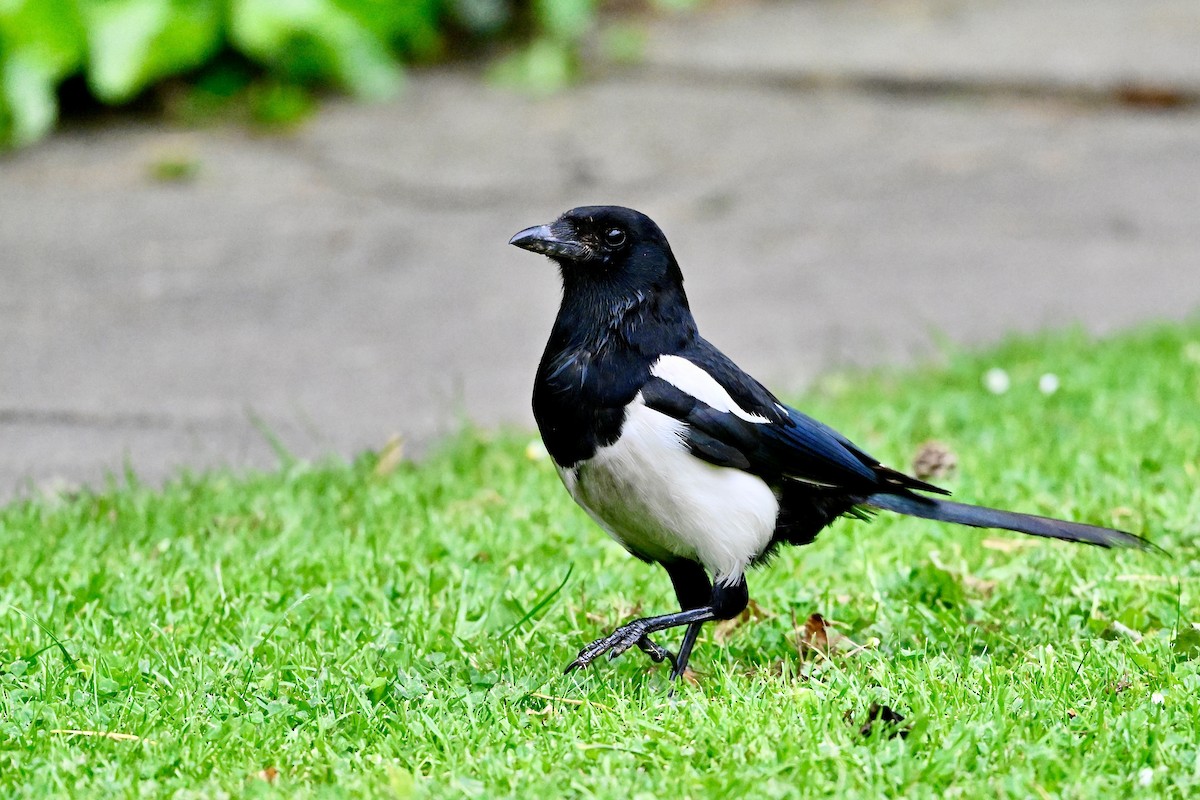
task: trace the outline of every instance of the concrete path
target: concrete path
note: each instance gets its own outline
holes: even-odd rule
[[[558,97],[531,99],[484,86],[473,73],[440,71],[416,75],[401,100],[376,107],[334,101],[294,137],[265,139],[235,130],[181,132],[133,121],[69,130],[0,164],[0,498],[63,484],[96,483],[128,466],[146,480],[217,465],[268,467],[275,462],[264,429],[301,457],[353,453],[401,434],[415,449],[469,420],[532,427],[527,395],[557,300],[557,278],[549,263],[505,245],[509,235],[577,204],[604,202],[637,206],[657,219],[674,243],[703,333],[781,392],[796,391],[823,369],[918,359],[940,334],[962,343],[992,342],[1005,333],[1080,323],[1103,332],[1149,319],[1185,317],[1200,307],[1200,34],[1200,3],[1158,1],[1037,3],[881,3],[849,1],[734,6],[652,24],[644,66],[601,70],[593,80]],[[200,163],[194,181],[171,184],[149,177],[154,163],[181,157]]]

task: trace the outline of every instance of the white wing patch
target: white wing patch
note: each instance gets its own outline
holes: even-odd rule
[[[680,356],[663,355],[651,367],[651,374],[671,384],[677,388],[718,411],[732,414],[743,420],[754,423],[770,423],[769,419],[741,408],[717,381],[700,367]]]

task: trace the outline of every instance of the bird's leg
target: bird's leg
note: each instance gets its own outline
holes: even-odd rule
[[[702,566],[696,562],[684,560],[664,565],[670,577],[682,610],[701,607],[711,602],[713,590],[712,584]],[[684,674],[692,650],[703,623],[695,621],[687,627],[677,656],[673,658],[670,679],[672,683]]]
[[[712,585],[710,606],[714,611],[715,619],[726,620],[735,617],[745,609],[749,601],[748,590],[744,576],[740,576],[732,583],[720,581]],[[673,682],[685,673],[692,650],[702,626],[701,623],[691,623],[685,632],[670,678]]]
[[[569,664],[565,672],[587,666],[604,653],[608,653],[609,659],[614,659],[635,645],[644,650],[643,641],[657,652],[664,650],[648,639],[649,634],[687,624],[689,629],[684,638],[685,651],[681,648],[681,655],[671,659],[674,666],[672,673],[673,677],[683,673],[700,625],[711,620],[732,618],[742,611],[748,602],[748,592],[744,578],[739,576],[735,583],[719,583],[712,587],[710,604],[666,615],[637,619],[619,627],[609,635],[593,642],[581,650],[576,659]],[[694,626],[696,633],[690,633]]]
[[[673,667],[669,679],[673,682],[683,675],[687,667],[691,652],[703,623],[696,622],[689,625],[685,633],[677,655],[673,662]]]

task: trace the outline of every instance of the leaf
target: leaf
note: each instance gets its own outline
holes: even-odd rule
[[[200,171],[200,162],[195,156],[185,153],[173,153],[162,155],[151,162],[148,166],[149,177],[156,182],[165,183],[185,183],[194,180]]]
[[[309,91],[297,84],[267,80],[258,82],[251,86],[246,96],[253,122],[265,129],[284,130],[298,125],[314,111],[314,101]]]
[[[956,471],[958,463],[957,456],[947,444],[934,440],[927,440],[920,445],[912,461],[912,472],[918,478],[924,480],[935,480],[946,479]]]
[[[357,23],[367,30],[379,41],[385,43],[397,52],[418,58],[430,58],[438,54],[442,47],[442,35],[439,30],[442,0],[406,0],[399,2],[392,0],[332,0],[336,6],[354,18]],[[507,5],[502,2],[496,2],[503,12],[507,12]],[[498,22],[503,23],[508,17],[504,17]],[[499,24],[490,29],[495,30]]]
[[[269,766],[255,774],[254,777],[267,783],[271,784],[275,783],[279,776],[279,770],[273,766]]]
[[[55,92],[58,83],[78,68],[82,62],[85,48],[82,28],[74,7],[68,0],[0,0],[0,147],[26,145],[44,135],[52,128],[57,116],[57,98]]]
[[[233,44],[247,55],[290,79],[306,83],[332,80],[364,99],[381,99],[394,95],[401,85],[401,71],[382,41],[353,17],[329,0],[232,0],[229,34]]]
[[[82,63],[85,49],[84,35],[80,19],[71,0],[0,0],[0,55],[21,51],[30,60],[41,64],[43,69],[57,79],[64,78]]]
[[[497,83],[522,89],[540,94],[548,94],[563,89],[573,81],[578,72],[575,50],[568,44],[545,38],[534,41],[527,49],[511,54],[497,62],[489,71],[489,78]]]
[[[399,435],[393,435],[388,440],[382,450],[378,453],[376,462],[372,471],[373,477],[382,478],[391,475],[404,459],[404,441]]]
[[[1185,659],[1189,660],[1200,657],[1200,629],[1190,625],[1179,630],[1172,644],[1172,648],[1176,654]]]
[[[813,613],[796,633],[797,650],[801,656],[813,653],[828,657],[836,653],[852,655],[879,642],[873,639],[864,646],[860,646],[848,637],[835,630],[836,622],[826,620],[820,613]]]
[[[831,643],[836,642],[839,634],[831,628],[821,614],[815,613],[810,615],[799,632],[798,639],[798,650],[803,654],[810,651],[814,651],[823,654],[829,653]]]
[[[509,22],[512,14],[512,9],[505,0],[451,0],[450,5],[456,20],[469,31],[476,34],[485,34],[497,31]]]
[[[534,7],[535,17],[540,26],[548,36],[560,41],[571,42],[579,40],[590,28],[595,18],[594,0],[536,0]]]
[[[220,16],[217,0],[79,0],[80,10],[88,31],[88,83],[98,98],[107,103],[125,103],[156,79],[200,66],[214,54],[220,44]]]
[[[0,60],[0,145],[24,145],[32,142],[44,135],[53,127],[57,115],[54,89],[55,83],[50,75],[36,64],[18,54]]]
[[[1132,685],[1128,675],[1122,675],[1119,679],[1108,686],[1108,691],[1113,694],[1120,694]]]
[[[1017,552],[1023,549],[1038,547],[1039,541],[1032,539],[1002,539],[989,537],[982,540],[982,546],[987,549],[1007,553]]]
[[[638,64],[644,60],[647,46],[647,36],[645,31],[641,28],[631,24],[615,24],[606,28],[603,33],[602,44],[603,51],[606,57],[619,64]]]

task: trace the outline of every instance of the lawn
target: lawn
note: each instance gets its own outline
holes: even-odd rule
[[[949,353],[920,370],[830,376],[797,402],[887,462],[907,468],[922,441],[939,439],[957,455],[958,471],[944,482],[961,499],[1117,526],[1143,533],[1171,554],[1111,551],[887,516],[839,522],[810,547],[789,550],[749,580],[759,613],[740,624],[706,631],[692,660],[696,675],[669,699],[666,673],[636,651],[568,676],[560,674],[579,647],[633,614],[674,610],[666,575],[627,556],[574,507],[527,432],[466,432],[418,464],[369,453],[351,464],[286,462],[274,473],[182,475],[160,490],[123,475],[101,492],[33,499],[0,508],[0,796],[559,797],[665,798],[778,797],[1189,797],[1200,792],[1200,591],[1196,536],[1200,502],[1200,322],[1148,328],[1096,342],[1079,332],[1012,341],[985,353]],[[872,703],[905,717],[864,729]],[[983,375],[995,367],[1007,372],[1007,392],[986,390]],[[827,630],[806,622],[815,613],[832,622]]]

